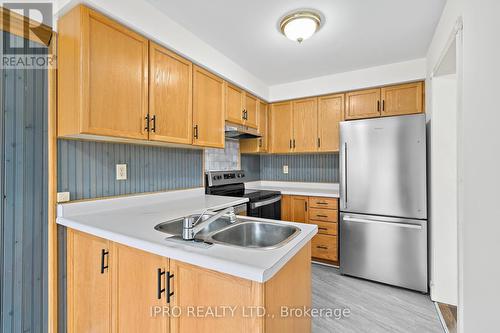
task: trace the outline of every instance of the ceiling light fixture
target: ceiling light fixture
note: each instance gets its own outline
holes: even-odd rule
[[[319,30],[321,23],[321,19],[320,15],[312,11],[300,10],[287,15],[281,19],[280,24],[280,29],[283,34],[289,39],[300,43],[305,40],[311,37],[315,33]]]

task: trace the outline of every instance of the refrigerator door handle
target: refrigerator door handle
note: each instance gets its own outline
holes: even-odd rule
[[[347,153],[347,142],[344,142],[344,161],[343,166],[344,170],[343,175],[343,184],[344,202],[345,208],[347,208],[348,197],[347,196]]]
[[[413,229],[418,229],[419,231],[423,227],[419,224],[412,224],[393,222],[389,222],[373,219],[367,220],[369,219],[354,218],[346,216],[344,216],[344,221],[354,222],[361,223],[365,223],[369,224],[374,223],[381,224],[389,226],[399,227]]]

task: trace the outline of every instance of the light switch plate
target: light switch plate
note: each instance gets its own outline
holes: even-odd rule
[[[288,174],[289,170],[288,169],[288,165],[283,165],[283,172],[284,174]]]
[[[125,164],[116,164],[116,180],[127,180],[127,165]]]
[[[57,195],[57,202],[60,203],[66,202],[70,201],[70,192],[58,192]]]

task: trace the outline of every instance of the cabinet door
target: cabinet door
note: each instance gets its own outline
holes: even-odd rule
[[[244,124],[244,92],[240,89],[230,84],[226,84],[226,120],[233,123],[240,124]]]
[[[308,221],[308,197],[304,196],[297,196],[293,195],[295,196],[291,196],[291,200],[290,205],[291,205],[290,212],[291,216],[291,221],[296,222],[307,223]]]
[[[392,86],[381,88],[382,109],[381,114],[384,116],[411,114],[419,113],[423,112],[423,82],[418,82],[414,83]]]
[[[258,129],[261,136],[262,137],[258,139],[259,143],[259,151],[262,152],[267,152],[268,150],[268,105],[260,100],[259,105],[259,115],[258,119],[259,124]]]
[[[167,279],[165,275],[169,272],[168,259],[116,243],[113,243],[113,296],[114,332],[169,332],[169,317],[164,315],[160,311],[156,316],[154,311],[168,305],[166,291],[162,291],[166,287]]]
[[[150,129],[149,136],[150,140],[188,144],[192,143],[192,63],[154,43],[150,42],[150,78],[149,101],[149,113]]]
[[[83,31],[82,38],[84,42],[82,51],[84,55],[82,59],[83,77],[82,93],[83,97],[82,132],[86,134],[91,134],[140,139],[147,139],[149,134],[145,130],[145,117],[148,112],[148,40],[108,18],[88,8],[84,8]]]
[[[299,100],[293,102],[293,152],[312,152],[317,151],[318,127],[318,117],[317,98],[310,98]]]
[[[271,105],[270,118],[270,144],[271,152],[276,153],[287,153],[291,151],[292,145],[293,126],[292,107],[292,102],[275,103]]]
[[[263,317],[250,316],[249,309],[253,306],[260,306],[264,305],[263,292],[263,284],[210,270],[176,261],[170,260],[171,270],[174,275],[173,283],[174,289],[173,301],[171,305],[182,311],[182,316],[171,317],[171,328],[173,332],[263,332]],[[189,308],[196,309],[200,307],[203,312],[197,316],[188,314]],[[213,313],[218,309],[219,318],[213,315],[203,315],[207,310]],[[234,313],[229,312],[228,307],[234,308]],[[227,308],[225,313],[221,311],[222,306]]]
[[[380,89],[367,89],[369,90],[364,90],[352,92],[346,94],[345,118],[346,120],[353,119],[371,118],[380,116]]]
[[[224,147],[224,80],[197,66],[193,66],[193,115],[194,135],[193,144],[199,146],[222,148]]]
[[[332,152],[339,151],[339,123],[343,120],[344,108],[344,94],[337,94],[335,95],[325,96],[319,98],[318,115],[318,150],[322,152]]]
[[[292,221],[291,212],[291,200],[292,196],[288,195],[282,195],[281,204],[281,219],[285,221]]]
[[[245,125],[250,127],[257,128],[258,128],[258,102],[257,98],[247,93],[245,93]]]
[[[108,267],[113,258],[110,258],[109,247],[109,241],[70,229],[67,230],[67,296],[68,332],[111,332],[111,273]]]

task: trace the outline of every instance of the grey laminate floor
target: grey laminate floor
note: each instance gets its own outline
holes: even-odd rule
[[[341,275],[337,269],[316,264],[313,264],[313,308],[350,309],[350,316],[340,319],[320,317],[313,318],[313,333],[330,333],[334,332],[345,333],[355,332],[360,333],[396,332],[443,333],[444,331],[433,303],[428,296],[417,292]]]

